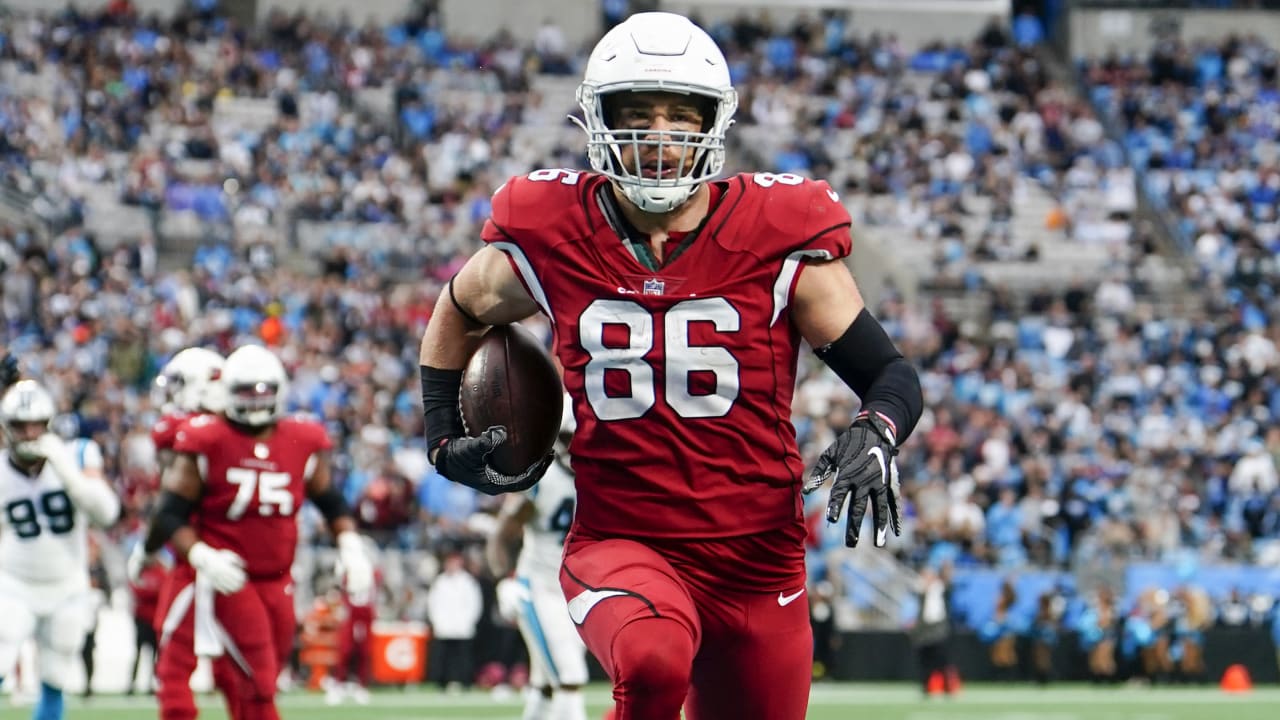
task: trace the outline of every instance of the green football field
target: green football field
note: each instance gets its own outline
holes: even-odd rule
[[[811,720],[1113,720],[1275,720],[1280,717],[1280,687],[1259,688],[1245,694],[1227,694],[1214,687],[1190,688],[1101,688],[1062,685],[1042,690],[1026,686],[967,686],[957,698],[923,700],[914,686],[886,684],[834,684],[815,687],[807,716]],[[281,715],[288,720],[466,720],[474,718],[519,719],[520,699],[496,700],[484,692],[449,697],[429,690],[383,691],[375,694],[371,705],[328,707],[320,695],[293,693],[280,698]],[[69,699],[67,720],[143,720],[157,717],[153,699],[104,696],[86,702],[76,698]],[[594,686],[588,693],[590,716],[600,718],[608,701],[608,689]],[[212,695],[203,697],[201,718],[221,720],[226,717]],[[0,720],[28,720],[31,710],[6,705],[0,711]]]

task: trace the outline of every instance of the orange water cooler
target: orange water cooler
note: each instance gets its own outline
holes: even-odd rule
[[[382,684],[415,684],[423,681],[427,664],[427,651],[429,632],[425,624],[417,622],[392,622],[378,621],[373,624],[371,636],[371,671],[373,683]]]

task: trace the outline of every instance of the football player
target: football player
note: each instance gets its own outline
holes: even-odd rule
[[[179,427],[188,419],[198,415],[218,412],[223,405],[218,381],[225,360],[220,354],[202,347],[189,347],[178,352],[163,366],[155,381],[152,397],[162,416],[152,428],[151,435],[157,454],[157,476],[161,478],[174,456],[173,447]],[[231,661],[223,656],[213,660],[212,667],[214,684],[222,693],[232,720],[240,720],[237,715],[239,703],[235,693],[239,685],[235,680],[235,670]],[[144,550],[142,541],[134,542],[127,564],[129,581],[137,585],[146,572],[150,557]],[[155,625],[165,617],[172,602],[182,588],[167,574],[158,596]],[[168,689],[166,696],[170,704],[185,706],[184,714],[196,714],[195,698],[187,681]],[[152,634],[159,635],[160,628],[154,626]],[[145,628],[138,627],[135,632],[145,633]]]
[[[0,397],[0,427],[8,445],[0,454],[0,597],[0,681],[13,667],[23,642],[34,635],[38,649],[40,695],[33,717],[37,720],[60,720],[63,716],[62,690],[89,628],[93,602],[88,569],[88,524],[106,528],[115,522],[121,509],[118,498],[98,473],[82,472],[71,449],[50,428],[56,405],[47,390],[34,380],[19,380]]]
[[[195,416],[180,424],[174,441],[175,457],[165,474],[161,493],[143,548],[150,555],[169,542],[182,562],[173,571],[174,581],[180,588],[162,621],[158,673],[160,716],[163,720],[187,719],[195,715],[173,689],[188,681],[197,656],[226,656],[234,662],[238,720],[274,720],[279,717],[274,703],[277,675],[291,652],[296,625],[290,571],[297,543],[296,513],[305,497],[318,505],[336,539],[349,593],[365,593],[372,582],[372,568],[345,502],[331,481],[330,440],[321,424],[284,415],[287,378],[282,362],[270,351],[259,346],[242,346],[226,358],[220,381],[226,408],[221,413]]]
[[[373,581],[365,591],[359,594],[352,593],[346,579],[346,569],[339,560],[335,568],[336,574],[342,582],[343,617],[339,640],[338,661],[325,685],[325,704],[336,705],[348,697],[360,705],[366,705],[370,702],[369,687],[372,669],[372,629],[376,616],[379,573],[375,571]],[[354,679],[350,678],[354,666]]]
[[[573,626],[558,578],[565,538],[571,524],[576,498],[573,473],[568,463],[567,447],[575,426],[570,402],[566,402],[559,436],[556,442],[557,457],[537,486],[524,493],[509,495],[501,508],[497,525],[485,548],[491,572],[502,579],[497,586],[498,606],[504,617],[516,623],[527,646],[530,663],[530,685],[522,720],[586,720],[585,707],[581,689],[588,679],[584,647]],[[520,547],[514,577],[505,577],[512,572],[512,547]]]
[[[876,547],[898,530],[895,454],[923,411],[918,375],[868,310],[843,259],[851,252],[850,216],[829,185],[790,174],[748,173],[717,180],[725,160],[725,136],[738,103],[724,56],[707,34],[681,15],[641,12],[610,30],[592,50],[578,94],[592,172],[549,168],[511,179],[496,192],[480,249],[446,286],[424,333],[421,356],[426,434],[437,470],[452,480],[492,494],[527,489],[549,468],[546,457],[519,474],[503,474],[487,461],[507,430],[496,426],[468,438],[456,410],[461,371],[486,328],[543,312],[554,325],[555,347],[578,423],[571,447],[578,501],[559,576],[571,616],[587,646],[611,675],[619,719],[689,717],[782,720],[805,717],[813,649],[805,582],[802,492],[812,492],[834,476],[827,515],[834,523],[848,501],[846,543],[856,544],[866,509],[872,507]],[[820,457],[807,478],[790,418],[798,352],[804,340],[862,400],[862,410]]]

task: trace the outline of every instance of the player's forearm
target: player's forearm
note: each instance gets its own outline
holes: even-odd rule
[[[86,514],[94,525],[104,528],[111,526],[119,519],[121,507],[119,499],[105,481],[88,478],[83,478],[83,482],[78,485],[67,484],[67,493],[76,507]]]
[[[120,501],[100,474],[87,475],[71,460],[58,453],[50,455],[46,460],[57,476],[61,479],[65,490],[72,503],[89,518],[92,523],[100,527],[108,527],[118,519],[120,512]]]
[[[144,551],[149,555],[158,551],[167,543],[171,542],[180,556],[185,557],[187,551],[198,539],[194,531],[189,525],[189,519],[196,502],[169,490],[162,490],[150,522],[144,544]]]
[[[186,559],[192,548],[199,542],[199,538],[194,529],[188,524],[177,529],[170,537],[168,541],[177,556]]]
[[[348,532],[355,533],[357,529],[356,524],[352,516],[348,514],[333,518],[328,521],[329,530],[335,538],[337,538]]]
[[[864,411],[878,413],[892,425],[895,440],[899,445],[910,435],[923,411],[923,395],[917,372],[898,350],[877,320],[864,308],[841,336],[834,341],[816,349],[816,353],[861,399]]]

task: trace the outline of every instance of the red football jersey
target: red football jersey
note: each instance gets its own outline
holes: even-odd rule
[[[510,180],[495,194],[482,239],[508,254],[514,269],[555,330],[555,344],[578,425],[571,446],[578,496],[577,521],[587,529],[612,535],[715,538],[742,535],[802,523],[800,486],[804,469],[790,419],[800,335],[787,310],[804,260],[846,257],[851,250],[850,216],[828,185],[793,175],[743,174],[719,182],[719,199],[690,246],[655,272],[644,267],[608,222],[596,194],[609,181],[597,174],[565,170],[544,170]]]
[[[281,419],[267,438],[259,441],[217,415],[199,415],[182,424],[176,436],[175,451],[195,455],[203,473],[204,491],[191,523],[202,540],[213,548],[233,550],[245,560],[247,574],[254,579],[274,578],[289,572],[295,553],[298,532],[296,515],[305,497],[305,484],[316,454],[333,446],[322,424],[290,417]]]
[[[165,415],[156,422],[151,431],[151,437],[157,450],[173,450],[178,428],[194,415],[183,412],[178,412]]]

